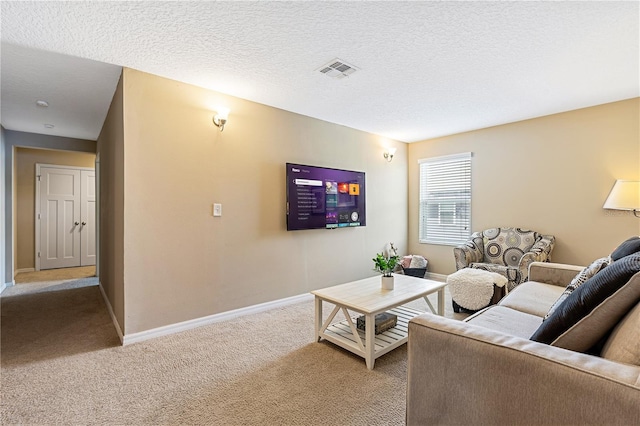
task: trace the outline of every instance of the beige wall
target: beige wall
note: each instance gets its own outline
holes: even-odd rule
[[[6,265],[11,262],[7,260],[6,255],[5,241],[6,235],[5,228],[7,225],[5,222],[6,217],[5,210],[6,206],[5,199],[5,185],[6,181],[5,174],[5,131],[4,127],[0,126],[0,164],[2,169],[0,172],[0,289],[5,287],[7,283],[13,281],[6,278]]]
[[[473,152],[472,167],[472,227],[474,231],[496,226],[518,226],[554,235],[557,239],[552,261],[586,265],[596,258],[608,255],[619,243],[630,236],[640,234],[640,219],[633,217],[630,212],[605,211],[601,208],[616,179],[640,180],[640,119],[639,98],[628,100],[435,139],[409,145],[408,163],[409,175],[409,252],[425,255],[429,259],[431,272],[446,274],[456,271],[452,247],[418,243],[418,159],[469,151]]]
[[[95,154],[63,151],[22,148],[16,148],[16,235],[17,241],[16,262],[18,271],[22,269],[35,269],[35,220],[34,216],[35,206],[35,177],[36,163],[94,168]]]
[[[395,242],[403,253],[406,249],[407,221],[407,149],[405,144],[381,139],[377,136],[129,69],[124,69],[125,204],[124,271],[126,314],[125,335],[179,322],[291,296],[307,293],[311,290],[373,275],[371,258],[388,242]],[[287,232],[285,222],[285,162],[359,170],[366,172],[367,208],[367,226],[362,228]],[[229,122],[222,134],[210,121],[218,104],[230,108]],[[387,163],[383,157],[384,148],[388,143],[399,148],[392,163]],[[213,202],[223,204],[223,216],[214,218],[209,211]]]
[[[100,282],[122,332],[125,322],[124,275],[124,167],[123,99],[123,84],[122,76],[118,84],[109,110],[97,142],[99,166],[99,192],[100,202],[99,223],[100,227],[99,268]]]

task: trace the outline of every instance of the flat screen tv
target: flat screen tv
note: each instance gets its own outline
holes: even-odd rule
[[[286,163],[287,221],[287,230],[326,229],[357,227],[366,225],[365,183],[365,173],[361,172],[296,164]]]

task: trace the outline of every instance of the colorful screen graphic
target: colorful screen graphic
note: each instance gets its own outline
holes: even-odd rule
[[[365,190],[365,172],[359,172],[286,163],[287,191],[287,230],[294,230],[326,228],[358,227],[366,225]]]

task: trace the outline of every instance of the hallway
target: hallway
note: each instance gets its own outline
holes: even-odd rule
[[[96,265],[88,266],[68,268],[52,269],[38,271],[18,273],[15,278],[15,283],[19,284],[39,282],[43,282],[78,279],[93,277],[96,275]]]
[[[97,276],[72,280],[39,282],[19,284],[6,289],[0,297],[1,309],[1,362],[3,370],[12,365],[29,363],[112,347],[120,344],[100,291]]]

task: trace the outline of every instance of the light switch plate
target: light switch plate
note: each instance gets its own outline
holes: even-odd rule
[[[222,205],[218,203],[214,203],[213,208],[213,215],[214,217],[218,217],[222,216]]]

